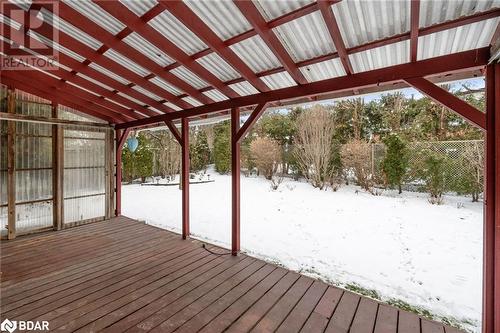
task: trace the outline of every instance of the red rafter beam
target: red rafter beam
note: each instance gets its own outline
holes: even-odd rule
[[[104,97],[106,97],[143,114],[147,116],[154,116],[159,114],[122,96],[116,94],[92,82],[87,80],[80,76],[75,75],[60,67],[59,69],[50,71],[50,73],[64,80],[59,82],[56,88],[61,88],[65,86],[65,81],[71,82],[91,91],[93,91]],[[3,40],[3,44],[6,54],[14,57],[21,54],[30,56],[32,54],[23,50],[16,50],[16,54],[12,54],[12,51],[8,47],[8,43]],[[135,117],[135,113],[130,113],[133,114]]]
[[[194,13],[191,10],[187,5],[180,1],[168,1],[160,0],[160,4],[164,6],[172,14],[184,24],[213,50],[227,62],[258,90],[262,92],[270,90],[257,76],[231,49],[224,45],[224,42]]]
[[[323,1],[319,1],[318,4],[320,10],[336,49],[347,75],[354,73],[348,55],[345,44],[342,38],[340,30],[336,19],[331,8],[329,3]]]
[[[234,2],[244,16],[250,23],[254,29],[274,54],[280,61],[283,66],[294,80],[299,84],[305,84],[309,82],[306,79],[273,31],[268,27],[266,22],[252,1],[244,0],[236,0]]]
[[[473,124],[482,129],[486,129],[486,115],[469,104],[442,88],[427,80],[422,77],[417,77],[413,78],[407,78],[405,81],[419,91],[428,96],[436,102],[444,106],[463,117]]]
[[[29,93],[57,103],[61,105],[65,105],[86,114],[106,121],[110,123],[119,123],[124,121],[119,119],[118,119],[101,110],[96,106],[83,106],[84,103],[80,104],[80,100],[64,94],[60,94],[54,89],[50,89],[44,86],[38,85],[32,81],[22,77],[14,78],[4,75],[5,70],[1,76],[2,83],[7,84]]]
[[[229,97],[238,97],[239,95],[215,76],[194,60],[177,46],[162,35],[148,24],[144,22],[139,18],[125,6],[119,2],[94,0],[94,2],[110,14],[125,24],[130,28],[158,47],[167,54],[183,65],[204,80]],[[184,87],[183,89],[195,98],[204,103],[214,102],[206,96],[191,88]],[[167,73],[166,69],[161,69],[163,73]],[[173,76],[173,74],[168,74]]]
[[[97,64],[132,82],[173,103],[182,108],[188,108],[192,107],[190,104],[178,98],[178,97],[154,84],[123,66],[108,58],[98,53],[94,50],[86,45],[63,32],[59,30],[55,32],[59,35],[59,44],[71,50],[76,50],[80,55]],[[54,28],[47,23],[40,20],[31,12],[26,14],[28,14],[33,26],[30,29],[51,40],[54,30]],[[0,12],[4,15],[15,21],[11,16],[12,9],[20,9],[12,3],[4,3],[0,8]],[[87,66],[89,63],[82,63],[83,66]]]
[[[410,56],[411,62],[417,61],[418,42],[419,24],[420,1],[421,0],[411,0],[411,4],[410,35]]]
[[[119,125],[120,128],[134,127],[176,119],[203,115],[232,108],[277,101],[289,101],[303,97],[319,95],[335,92],[346,91],[364,87],[368,87],[402,81],[408,78],[420,77],[451,73],[480,68],[487,64],[489,55],[489,48],[483,48],[419,61],[355,74],[348,77],[341,77],[310,83],[306,85],[285,88],[215,103],[190,109],[131,122]]]
[[[267,103],[262,103],[257,105],[243,125],[235,134],[235,138],[236,142],[238,142],[247,134],[250,129],[265,111]]]
[[[171,73],[166,71],[158,64],[127,44],[122,40],[126,35],[118,37],[113,35],[80,13],[64,3],[60,1],[58,11],[59,16],[78,28],[85,32],[97,40],[101,41],[105,47],[100,47],[105,51],[109,49],[113,49],[130,59],[139,65],[155,74],[151,77],[158,76],[174,86],[186,92],[204,103],[214,102],[206,96],[200,93],[187,83]],[[206,70],[202,73],[196,68],[189,68],[194,72],[199,75],[209,83],[223,85],[223,83],[210,73],[208,76],[204,77]],[[40,6],[45,6],[48,11],[52,7],[45,3]],[[213,78],[215,81],[211,82]]]

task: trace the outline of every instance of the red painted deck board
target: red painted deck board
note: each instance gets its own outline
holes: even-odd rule
[[[51,331],[68,332],[211,332],[273,332],[428,333],[459,333],[460,331],[355,294],[242,254],[237,257],[215,255],[202,248],[201,242],[194,240],[182,240],[179,235],[123,217],[59,231],[27,236],[0,243],[1,283],[0,321],[6,318],[17,320],[48,320]]]

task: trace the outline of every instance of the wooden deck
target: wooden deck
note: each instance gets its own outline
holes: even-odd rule
[[[10,241],[1,241],[1,319],[20,320],[47,320],[51,331],[78,332],[174,332],[284,332],[455,333],[459,331],[376,302],[248,256],[215,255],[202,248],[201,242],[193,240],[182,241],[179,235],[126,218],[116,218],[111,220],[73,228],[61,231],[23,237]],[[221,248],[210,247],[212,251],[227,252]]]

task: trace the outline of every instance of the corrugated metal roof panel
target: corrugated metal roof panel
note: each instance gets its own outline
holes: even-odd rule
[[[41,35],[36,32],[29,30],[28,35],[37,40],[47,45],[52,47],[56,50],[65,54],[80,62],[84,62],[85,58],[76,53],[69,49],[55,42],[49,40],[44,36]]]
[[[312,82],[319,81],[332,78],[346,75],[345,70],[339,58],[329,60],[299,68],[308,82]]]
[[[189,96],[190,97],[185,97],[181,99],[187,102],[195,107],[204,105],[197,100]]]
[[[500,0],[491,0],[487,1],[483,0],[442,0],[438,1],[432,0],[422,0],[420,3],[420,14],[419,21],[420,27],[424,27],[454,19],[467,15],[488,10],[496,7],[500,7]]]
[[[164,36],[189,55],[191,55],[207,48],[206,44],[201,40],[182,23],[169,12],[166,10],[150,21],[148,23]]]
[[[5,23],[5,24],[10,26],[17,30],[18,30],[21,28],[21,24],[14,20],[11,20],[9,17],[5,16],[1,13],[0,14],[0,22]]]
[[[117,94],[130,100],[140,105],[144,105],[147,104],[134,98],[126,94],[119,92]]]
[[[252,28],[250,24],[232,1],[194,0],[184,1],[188,7],[208,25],[222,40],[226,40],[249,30]]]
[[[206,91],[202,93],[207,96],[216,102],[218,102],[223,101],[228,99],[228,97],[223,94],[219,91],[215,89],[211,89],[213,90]]]
[[[288,13],[305,6],[315,1],[313,0],[301,0],[287,1],[265,0],[252,0],[261,13],[266,20],[269,21],[273,19]]]
[[[163,67],[164,67],[174,62],[174,60],[161,50],[140,35],[134,32],[133,32],[122,40],[132,47],[139,51],[158,64]]]
[[[99,81],[85,75],[81,73],[79,73],[75,74],[85,79],[108,90],[113,91],[114,89],[106,85]]]
[[[492,38],[499,20],[498,18],[495,18],[459,27],[420,37],[419,36],[417,59],[419,60],[455,53],[474,49],[488,46]]]
[[[177,96],[183,94],[184,92],[176,87],[170,84],[161,78],[159,77],[154,77],[150,79],[151,82],[166,90],[171,93]]]
[[[86,45],[95,50],[102,46],[102,43],[92,37],[83,31],[77,28],[63,19],[42,7],[37,16],[41,15],[43,20],[55,26],[62,32],[85,44]]]
[[[243,82],[235,83],[228,86],[239,94],[239,95],[244,96],[251,95],[259,93],[259,91],[252,85],[247,81],[241,81]]]
[[[65,3],[103,28],[115,35],[117,34],[126,27],[123,23],[102,9],[98,5],[93,2],[89,1],[73,0],[64,0]]]
[[[103,67],[95,63],[90,63],[89,66],[98,71],[112,78],[121,83],[127,85],[131,83],[119,75],[117,75]]]
[[[128,58],[124,56],[120,53],[112,49],[108,49],[104,54],[104,55],[130,70],[141,76],[145,76],[150,73],[149,71],[144,68]]]
[[[176,68],[170,71],[170,72],[186,82],[192,86],[197,89],[200,89],[209,86],[209,84],[185,67],[184,66],[180,66]]]
[[[229,81],[240,77],[239,73],[230,65],[222,58],[216,53],[214,52],[196,60],[199,63],[218,78],[222,81]]]
[[[342,1],[332,6],[335,17],[337,20],[344,42],[348,48],[363,44],[372,41],[402,33],[410,30],[410,1],[393,0],[377,1],[351,0],[353,1]]]
[[[284,71],[284,72],[277,73],[261,77],[260,78],[267,86],[273,90],[278,89],[294,86],[296,85],[296,84],[294,80],[288,73],[289,72]]]
[[[156,100],[157,101],[161,100],[163,99],[159,96],[153,93],[148,90],[143,88],[140,86],[135,85],[131,88],[147,96]]]
[[[27,11],[30,7],[32,3],[32,0],[9,0],[9,2],[13,3],[20,7],[21,8],[25,11]]]
[[[409,40],[408,40],[397,43],[391,44],[365,51],[348,55],[355,73],[367,71],[376,69],[400,64],[409,62]]]
[[[260,36],[257,35],[250,38],[244,40],[229,47],[256,73],[275,68],[281,67],[281,63],[265,43]]]
[[[176,111],[179,111],[183,109],[181,108],[176,105],[169,102],[165,102],[164,105],[165,105]]]
[[[159,3],[155,0],[118,0],[121,2],[126,6],[133,12],[138,16],[141,16]]]
[[[273,30],[295,62],[297,62],[334,52],[336,50],[326,25],[320,12],[318,11],[297,19],[275,28]]]

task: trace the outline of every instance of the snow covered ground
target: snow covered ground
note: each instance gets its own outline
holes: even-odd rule
[[[429,204],[426,194],[405,192],[401,196],[392,191],[384,191],[379,197],[366,193],[353,186],[345,186],[336,191],[321,191],[304,182],[285,180],[277,191],[270,191],[269,182],[262,178],[241,176],[241,249],[254,256],[282,264],[288,268],[318,277],[341,286],[354,285],[375,290],[383,300],[396,299],[427,309],[434,315],[454,318],[469,329],[479,332],[481,315],[482,255],[482,203],[471,203],[470,198],[447,196],[441,206]],[[190,186],[191,210],[191,232],[195,237],[229,248],[231,231],[231,178],[209,171],[214,182]],[[156,186],[124,185],[123,190],[123,215],[146,221],[150,224],[180,232],[181,222],[181,192],[177,186]]]

